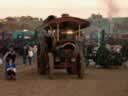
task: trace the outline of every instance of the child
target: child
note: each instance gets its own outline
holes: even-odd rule
[[[6,62],[5,71],[6,71],[6,75],[7,79],[12,80],[16,80],[16,64],[14,63],[13,62],[12,58],[7,58],[8,60],[8,62]]]

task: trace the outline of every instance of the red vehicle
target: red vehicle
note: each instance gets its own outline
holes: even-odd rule
[[[47,74],[48,72],[48,76],[51,78],[53,77],[54,69],[66,69],[68,73],[69,74],[76,74],[79,78],[83,78],[84,74],[84,65],[83,47],[80,45],[84,44],[82,42],[82,38],[83,36],[80,30],[89,26],[89,22],[85,20],[79,18],[73,17],[71,17],[67,15],[63,15],[63,16],[59,18],[52,16],[45,20],[40,29],[41,32],[39,36],[40,36],[40,40],[38,55],[38,72],[42,74]]]

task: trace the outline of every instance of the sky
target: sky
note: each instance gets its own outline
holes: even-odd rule
[[[45,18],[49,15],[55,15],[59,16],[63,13],[68,13],[72,16],[75,16],[83,18],[88,18],[91,14],[95,13],[96,14],[101,14],[106,17],[110,15],[111,12],[108,11],[115,11],[112,9],[116,9],[116,11],[111,14],[112,16],[117,17],[128,17],[128,0],[0,0],[0,18],[4,18],[8,16],[29,16]],[[112,3],[111,5],[111,1],[113,1]],[[109,3],[110,5],[110,6],[108,5]]]

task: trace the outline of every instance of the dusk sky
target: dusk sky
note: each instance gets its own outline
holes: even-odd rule
[[[128,0],[0,0],[0,18],[4,18],[8,16],[25,16],[30,15],[30,16],[46,18],[47,16],[52,14],[55,15],[59,16],[63,13],[68,13],[72,16],[76,16],[84,18],[88,18],[92,13],[101,14],[106,17],[107,16],[108,16],[109,11],[115,11],[112,14],[112,16],[117,17],[119,16],[124,17],[128,17]],[[109,1],[114,1],[111,3],[107,1]],[[111,9],[109,8],[112,8],[112,10]],[[111,5],[108,5],[109,4]]]

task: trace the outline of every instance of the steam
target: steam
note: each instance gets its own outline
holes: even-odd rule
[[[105,5],[107,5],[107,12],[108,10],[107,14],[110,21],[112,20],[113,15],[116,15],[118,13],[119,9],[115,2],[115,0],[104,0]]]

